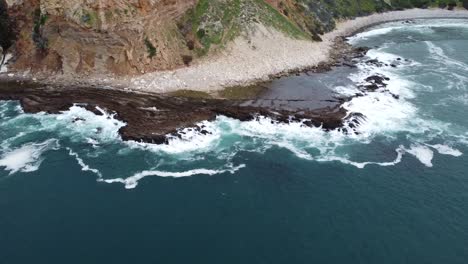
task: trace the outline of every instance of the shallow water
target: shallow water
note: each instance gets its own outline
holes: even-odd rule
[[[108,115],[98,116],[76,106],[60,115],[24,114],[17,102],[0,102],[0,263],[277,263],[465,263],[468,258],[468,157],[468,97],[468,20],[419,20],[412,24],[396,22],[378,26],[349,39],[352,44],[374,47],[358,66],[358,70],[342,77],[355,83],[323,85],[336,94],[351,95],[359,92],[355,86],[371,74],[380,73],[391,78],[386,89],[355,98],[345,105],[347,111],[364,113],[365,119],[352,135],[336,131],[329,133],[297,123],[287,125],[273,123],[267,119],[242,123],[225,117],[205,123],[212,135],[201,135],[188,130],[183,139],[172,139],[169,145],[161,146],[120,141],[117,130],[125,124]],[[372,57],[397,66],[375,67],[363,63]]]
[[[343,95],[335,91],[335,87],[354,85],[351,79],[349,78],[351,74],[356,72],[356,69],[345,67],[334,67],[331,71],[323,73],[317,73],[311,72],[303,73],[293,76],[284,77],[277,79],[265,84],[266,90],[254,100],[248,101],[243,105],[250,105],[275,109],[286,109],[290,110],[305,109],[314,110],[326,108],[333,108],[339,106],[340,103],[338,99],[343,97]]]

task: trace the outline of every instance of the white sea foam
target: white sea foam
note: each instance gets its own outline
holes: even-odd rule
[[[389,34],[394,31],[414,31],[422,33],[430,33],[434,31],[433,29],[436,28],[449,27],[454,28],[468,28],[468,24],[463,22],[467,20],[458,20],[448,19],[446,20],[440,20],[436,21],[432,20],[415,20],[419,23],[411,24],[404,24],[404,25],[400,22],[387,23],[383,25],[378,26],[357,34],[349,38],[350,43],[354,44],[360,41],[368,39],[372,37]]]
[[[298,122],[292,122],[288,124],[275,122],[269,118],[264,117],[260,117],[256,120],[242,122],[222,117],[220,119],[225,125],[230,127],[229,131],[233,134],[238,135],[244,138],[253,138],[262,139],[257,144],[267,147],[276,146],[287,149],[294,153],[299,157],[308,160],[312,160],[319,156],[327,154],[331,152],[339,146],[344,145],[349,138],[344,134],[338,131],[331,131],[327,132],[320,128],[305,126],[302,121]],[[309,149],[316,149],[319,153],[314,156],[306,151]]]
[[[368,165],[389,166],[393,166],[401,162],[404,154],[407,153],[412,155],[418,159],[422,164],[428,167],[433,167],[432,161],[434,156],[434,154],[429,147],[430,147],[438,151],[439,154],[445,155],[449,155],[457,157],[461,156],[463,153],[446,145],[439,145],[441,144],[433,145],[427,144],[423,145],[419,144],[412,144],[409,149],[402,146],[396,149],[397,155],[396,159],[391,162],[354,162],[348,159],[341,157],[328,157],[323,159],[319,159],[319,161],[338,161],[344,164],[352,165],[358,168],[362,169]]]
[[[458,143],[465,144],[463,145],[468,146],[468,132],[463,133],[465,134],[461,134],[454,137],[457,138]]]
[[[96,109],[102,113],[102,115],[97,115],[77,105],[73,105],[70,109],[59,114],[52,115],[40,114],[34,114],[33,116],[42,123],[40,129],[48,131],[57,131],[62,135],[76,141],[86,142],[91,138],[100,142],[104,142],[115,141],[121,138],[118,132],[120,128],[126,125],[124,122],[116,119],[114,114],[110,114],[99,108]]]
[[[88,138],[86,139],[87,143],[91,145],[95,148],[99,146],[99,143],[96,139],[92,138]]]
[[[8,106],[5,102],[1,102],[0,100],[0,118],[6,117],[5,116],[5,114],[8,110]]]
[[[300,148],[299,148],[292,143],[288,141],[284,140],[285,141],[281,141],[271,142],[275,145],[282,148],[287,149],[295,155],[296,157],[307,160],[314,160],[313,156],[306,151]]]
[[[454,66],[461,70],[468,70],[468,65],[453,58],[451,58],[445,54],[444,50],[440,47],[438,46],[434,43],[430,41],[425,41],[426,44],[428,48],[428,50],[432,56],[432,58],[440,62],[444,65],[449,65]]]
[[[401,146],[397,149],[396,150],[397,156],[394,161],[386,162],[356,162],[352,161],[347,158],[336,156],[331,156],[318,159],[318,161],[326,162],[335,161],[354,166],[360,169],[362,169],[369,165],[376,165],[384,167],[390,166],[394,166],[402,161],[403,154],[405,153],[405,149]]]
[[[396,55],[388,52],[384,52],[382,47],[378,49],[373,49],[369,50],[366,54],[366,57],[368,57],[371,59],[376,59],[381,62],[389,64],[395,62],[400,58],[401,60],[401,56]],[[374,70],[379,70],[379,68],[374,68],[371,66],[365,66],[368,68]],[[387,70],[392,68],[387,66]]]
[[[418,159],[421,163],[428,167],[433,167],[432,160],[434,156],[434,155],[433,151],[426,146],[421,145],[417,144],[412,144],[409,149],[405,149],[406,152],[412,155]]]
[[[453,148],[447,145],[439,144],[434,145],[426,144],[426,145],[435,149],[440,154],[444,155],[448,155],[456,157],[462,156],[463,154],[460,150]]]
[[[359,63],[358,65],[359,71],[349,77],[353,82],[363,84],[368,76],[375,75],[383,75],[390,78],[385,89],[367,93],[364,96],[356,97],[342,105],[348,112],[361,113],[366,117],[365,121],[356,129],[361,133],[365,134],[366,137],[381,133],[391,133],[399,131],[413,130],[412,121],[416,119],[418,111],[416,107],[407,100],[415,97],[414,93],[411,89],[417,85],[409,80],[404,79],[396,73],[392,72],[392,67],[380,67]],[[367,55],[371,59],[377,59],[385,63],[389,64],[395,61],[399,56],[376,49],[377,50],[370,50]],[[400,67],[407,67],[414,66],[415,61],[410,63],[400,65]]]
[[[10,172],[10,175],[15,173],[19,171],[24,172],[29,172],[36,171],[40,166],[43,160],[41,157],[42,154],[47,151],[53,149],[57,149],[59,146],[58,140],[54,139],[50,139],[40,143],[32,143],[26,144],[18,148],[5,153],[1,156],[0,163],[0,167],[4,167],[4,169]]]
[[[387,34],[397,29],[401,29],[403,27],[399,26],[401,27],[391,27],[377,28],[370,30],[365,31],[354,35],[354,36],[349,37],[348,40],[351,43],[355,43],[360,40],[368,39],[370,37],[374,37],[374,36]]]
[[[104,141],[109,140],[114,140],[120,138],[118,131],[120,128],[126,125],[125,123],[119,120],[115,119],[115,114],[110,114],[100,108],[97,108],[98,111],[102,113],[102,115],[97,115],[89,111],[84,108],[77,106],[72,106],[68,111],[62,112],[62,114],[57,115],[56,119],[60,121],[65,122],[67,127],[72,126],[73,131],[77,132],[82,135],[86,135],[94,137]]]
[[[468,106],[468,94],[463,94],[465,95],[458,96],[454,96],[450,98],[449,97],[449,101],[457,102],[458,103]],[[467,82],[468,84],[468,81]]]
[[[237,171],[245,167],[245,165],[241,165],[237,166],[232,166],[228,168],[220,170],[206,169],[197,169],[180,172],[173,172],[153,170],[139,172],[130,177],[126,178],[106,179],[99,179],[98,182],[115,183],[123,183],[126,189],[131,189],[135,188],[140,180],[146,177],[154,176],[165,177],[171,177],[175,178],[186,177],[197,175],[207,175],[211,176],[219,174],[229,173],[233,174]]]
[[[467,90],[468,88],[468,77],[464,75],[458,74],[457,72],[451,71],[450,74],[450,76],[454,77],[456,79],[454,87],[455,88],[459,90]],[[468,66],[467,68],[460,71],[461,72],[467,72],[468,70]],[[464,96],[464,97],[466,101],[467,96],[466,93]]]
[[[24,132],[19,132],[19,133],[15,135],[12,137],[4,139],[0,145],[0,148],[3,149],[8,149],[11,143],[18,139],[22,137],[27,134]]]
[[[102,175],[100,171],[96,169],[91,168],[89,165],[85,164],[85,162],[79,156],[79,155],[70,148],[67,148],[68,152],[69,150],[69,155],[75,157],[76,160],[81,167],[82,169],[82,171],[89,171],[94,173],[95,174],[100,178],[102,178]]]
[[[381,93],[372,93],[365,96],[356,98],[344,104],[345,109],[351,112],[362,113],[366,118],[365,120],[356,130],[368,137],[380,133],[390,133],[405,130],[414,130],[410,123],[412,118],[417,114],[417,109],[411,104],[402,100],[398,100],[387,94]]]
[[[119,129],[126,125],[124,122],[116,119],[114,114],[110,114],[99,108],[98,110],[102,112],[102,115],[97,115],[80,106],[74,105],[70,109],[59,114],[47,114],[45,113],[27,114],[20,112],[14,117],[3,122],[2,125],[12,127],[21,126],[24,132],[31,133],[42,131],[59,133],[61,136],[69,138],[73,141],[78,142],[87,142],[89,138],[99,142],[110,142],[120,140]]]
[[[338,94],[344,96],[353,96],[362,92],[353,85],[348,85],[350,86],[338,86],[333,88],[333,92],[334,91]]]
[[[221,137],[221,129],[218,125],[218,122],[203,121],[197,124],[200,129],[190,128],[186,128],[179,130],[179,136],[173,136],[171,135],[167,136],[168,140],[168,144],[163,144],[159,145],[153,144],[148,144],[139,142],[131,141],[126,144],[132,148],[138,148],[160,153],[175,154],[179,154],[204,151],[215,148]],[[208,133],[202,133],[203,130]]]

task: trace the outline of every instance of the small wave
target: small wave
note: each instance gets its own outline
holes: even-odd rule
[[[449,101],[458,103],[468,106],[468,94],[463,94],[465,95],[457,96],[453,96],[448,99]],[[468,81],[467,82],[468,84]]]
[[[433,167],[432,161],[434,157],[434,153],[430,148],[435,149],[439,154],[444,155],[448,155],[456,157],[463,155],[462,152],[449,146],[440,144],[433,145],[427,144],[413,144],[408,148],[401,146],[396,149],[397,155],[396,160],[389,162],[355,162],[343,157],[331,156],[316,160],[324,162],[335,161],[354,166],[358,168],[362,169],[369,165],[376,165],[384,167],[389,166],[393,166],[401,162],[404,154],[406,153],[410,154],[416,158],[424,165],[428,167]]]
[[[14,135],[15,136],[2,140],[4,141],[0,144],[0,148],[3,149],[8,149],[13,142],[18,139],[22,137],[27,134],[24,132],[19,132],[18,134]]]
[[[5,116],[6,111],[8,111],[7,105],[5,103],[1,102],[0,103],[0,118],[4,118]]]
[[[463,154],[460,150],[456,149],[453,148],[447,145],[439,144],[434,145],[426,144],[428,146],[433,148],[438,151],[439,154],[444,155],[448,155],[456,157],[462,156]]]
[[[20,105],[16,103],[13,101],[0,101],[0,118],[4,120],[5,120],[8,118],[12,115],[24,113],[23,110]]]
[[[429,53],[434,56],[432,58],[440,62],[444,65],[449,65],[457,67],[465,71],[468,70],[468,65],[455,59],[451,58],[445,54],[444,50],[440,47],[434,44],[433,42],[429,41],[425,41],[426,44],[428,48]]]
[[[100,178],[102,178],[102,175],[100,171],[96,169],[91,168],[91,167],[84,163],[84,162],[79,156],[79,155],[70,148],[67,148],[68,152],[69,150],[69,155],[75,157],[76,160],[81,167],[82,169],[82,171],[88,171],[92,172],[98,176]]]
[[[19,171],[24,172],[32,172],[38,170],[43,160],[41,157],[43,153],[49,150],[54,150],[58,149],[59,145],[58,140],[54,139],[50,139],[40,143],[32,143],[26,144],[18,148],[3,154],[0,160],[0,167],[4,167],[9,173],[11,175]]]
[[[356,43],[358,40],[362,40],[367,39],[370,37],[387,34],[395,30],[403,28],[401,26],[399,27],[390,27],[378,28],[362,32],[348,38],[348,41],[352,44]]]
[[[397,150],[396,148],[397,156],[394,161],[388,162],[355,162],[350,160],[346,158],[335,156],[331,156],[319,159],[318,160],[318,161],[325,162],[337,161],[342,163],[345,164],[354,166],[360,169],[364,169],[366,166],[371,165],[377,165],[382,167],[393,166],[401,162],[402,160],[403,154],[405,153],[405,149],[401,146]]]
[[[219,174],[229,173],[233,174],[237,171],[246,167],[243,164],[238,166],[229,168],[221,170],[203,169],[196,169],[187,171],[179,172],[173,172],[153,170],[139,172],[130,177],[126,178],[106,179],[99,179],[98,182],[113,183],[120,183],[124,184],[126,189],[134,189],[138,185],[138,181],[146,177],[154,176],[179,178],[182,177],[188,177],[196,175],[207,175],[211,176]]]
[[[423,19],[422,20],[418,19],[416,24],[408,24],[402,25],[402,22],[397,22],[387,23],[383,25],[375,27],[372,29],[356,34],[348,39],[351,44],[355,44],[360,41],[369,39],[369,38],[377,36],[385,35],[395,31],[410,31],[422,33],[432,33],[435,28],[451,27],[452,28],[468,28],[468,23],[460,23],[460,20],[449,19],[434,21]]]

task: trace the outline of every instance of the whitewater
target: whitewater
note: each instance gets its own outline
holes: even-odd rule
[[[349,38],[351,45],[372,47],[367,55],[358,62],[356,70],[348,76],[354,85],[332,88],[336,96],[347,96],[360,95],[342,105],[350,113],[362,113],[363,117],[358,128],[348,123],[341,129],[327,132],[320,128],[310,128],[299,122],[282,124],[260,116],[255,121],[243,122],[220,116],[214,121],[201,123],[211,133],[204,135],[191,128],[182,129],[181,137],[170,137],[168,145],[156,145],[137,142],[122,142],[117,131],[125,125],[111,114],[99,109],[103,115],[97,115],[77,105],[60,114],[25,114],[17,102],[7,101],[0,102],[0,177],[5,179],[20,174],[41,174],[41,165],[48,162],[49,153],[59,152],[74,160],[84,174],[90,174],[97,178],[96,184],[122,184],[128,189],[134,189],[142,179],[153,176],[178,178],[202,175],[210,176],[241,173],[255,164],[243,157],[248,153],[263,154],[273,152],[283,155],[292,155],[301,162],[321,164],[326,163],[337,163],[362,169],[395,166],[412,157],[428,168],[438,165],[433,163],[441,156],[449,156],[455,159],[463,156],[468,144],[468,123],[460,112],[467,111],[466,94],[468,82],[468,21],[461,19],[441,19],[437,20],[415,20],[411,22],[393,22],[377,26]],[[361,92],[357,87],[366,83],[365,78],[372,75],[382,75],[389,78],[386,87],[373,92]],[[369,65],[366,61],[374,59],[382,62],[384,66]]]

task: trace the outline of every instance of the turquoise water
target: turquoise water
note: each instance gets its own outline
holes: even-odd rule
[[[0,263],[394,263],[466,263],[468,259],[468,126],[468,20],[420,20],[413,24],[396,22],[375,27],[350,39],[351,44],[373,47],[358,69],[348,77],[358,84],[371,74],[383,74],[391,78],[386,89],[355,98],[344,106],[351,112],[364,113],[365,119],[352,135],[336,131],[329,133],[297,123],[288,125],[273,123],[266,118],[244,123],[223,117],[205,124],[212,134],[202,135],[187,130],[183,139],[172,139],[169,145],[161,146],[121,142],[116,131],[125,124],[108,115],[98,116],[76,106],[60,115],[24,114],[17,102],[0,102]],[[334,87],[334,92],[345,95],[359,92],[355,86]],[[376,67],[363,63],[370,58],[376,58],[392,66]]]

